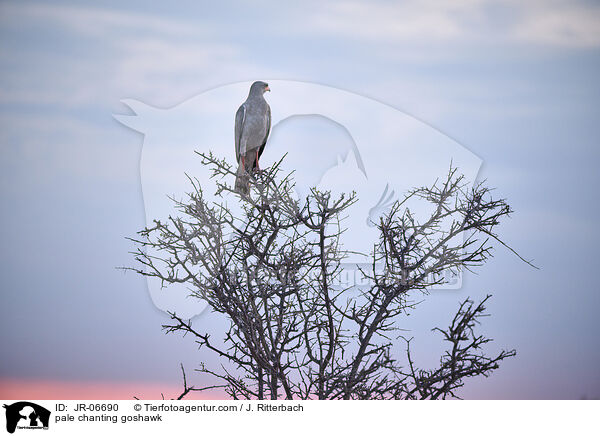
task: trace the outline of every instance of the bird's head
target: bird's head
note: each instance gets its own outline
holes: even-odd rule
[[[269,85],[265,82],[261,81],[255,81],[251,86],[249,95],[252,96],[262,96],[265,92],[270,91]]]

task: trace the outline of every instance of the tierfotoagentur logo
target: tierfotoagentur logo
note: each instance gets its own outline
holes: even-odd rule
[[[354,93],[320,84],[282,80],[264,80],[271,90],[265,96],[271,111],[271,132],[260,160],[260,168],[268,168],[281,161],[281,174],[293,174],[295,195],[301,203],[314,187],[322,191],[331,191],[333,195],[356,192],[356,199],[342,223],[345,230],[341,237],[343,248],[352,254],[343,260],[343,270],[338,278],[340,287],[364,287],[370,285],[361,272],[369,262],[369,256],[380,235],[377,224],[415,186],[429,186],[452,167],[460,169],[466,188],[475,182],[482,161],[465,147],[425,123],[394,107]],[[132,99],[122,100],[134,114],[114,116],[123,124],[144,134],[140,172],[147,224],[176,215],[172,198],[182,200],[190,190],[190,177],[197,180],[206,201],[224,202],[229,210],[242,216],[239,198],[216,198],[210,171],[196,152],[226,160],[237,168],[234,144],[234,127],[236,111],[248,94],[252,81],[227,85],[207,91],[169,109],[158,109]],[[170,283],[166,293],[160,280],[147,276],[148,287],[154,304],[161,310],[175,312],[188,319],[202,312],[207,305],[202,299],[189,299],[190,289],[185,283]],[[437,288],[458,289],[462,285],[461,271],[453,271],[450,277],[431,277],[430,283],[443,283]],[[427,216],[429,212],[421,201],[404,204],[416,220]]]
[[[6,430],[10,433],[14,433],[16,429],[48,429],[51,412],[45,408],[37,404],[30,402],[22,401],[8,405],[4,405],[6,417]]]

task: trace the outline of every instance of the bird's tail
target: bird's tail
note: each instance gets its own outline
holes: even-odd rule
[[[235,184],[235,188],[234,188],[236,192],[242,195],[249,195],[249,175],[242,164],[240,163],[238,167]]]

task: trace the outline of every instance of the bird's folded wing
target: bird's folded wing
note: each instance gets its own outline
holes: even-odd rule
[[[243,129],[244,124],[246,116],[246,108],[244,103],[239,108],[236,113],[235,122],[235,144],[236,160],[239,162],[241,155],[245,154],[246,150],[241,141]]]
[[[267,105],[266,120],[266,131],[265,135],[264,140],[263,140],[259,150],[259,157],[261,156],[263,152],[266,145],[267,140],[270,133],[271,123],[271,112],[270,107],[271,106]]]

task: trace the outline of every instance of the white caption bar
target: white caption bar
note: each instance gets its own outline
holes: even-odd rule
[[[5,406],[1,425],[8,431],[20,436],[40,434],[32,431],[44,429],[43,435],[80,435],[183,434],[192,431],[196,434],[238,435],[267,434],[304,435],[308,432],[327,435],[350,434],[373,435],[391,431],[395,434],[419,435],[430,434],[456,435],[475,434],[480,435],[563,434],[588,434],[592,430],[597,431],[598,401],[456,401],[440,402],[354,401],[154,401],[141,400],[121,401],[69,401],[3,400]]]

